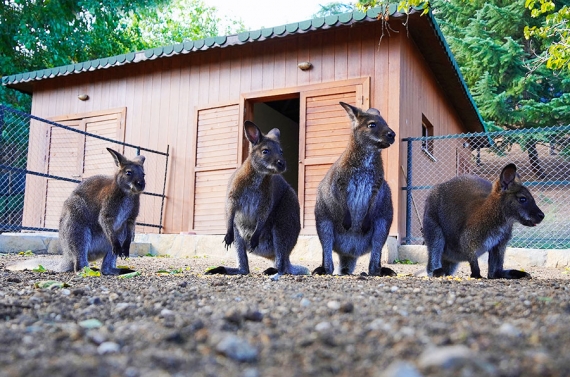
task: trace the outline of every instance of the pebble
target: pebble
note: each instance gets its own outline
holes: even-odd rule
[[[473,352],[467,347],[463,345],[452,345],[454,346],[431,347],[427,349],[419,356],[418,365],[421,368],[427,368],[431,367],[447,369],[462,365],[474,357]]]
[[[324,332],[329,330],[332,326],[330,322],[320,322],[315,326],[315,330],[319,332]]]
[[[338,301],[330,301],[327,303],[327,307],[330,309],[336,310],[340,309],[341,305]]]
[[[216,350],[220,353],[231,359],[242,362],[253,362],[257,360],[258,354],[257,349],[250,344],[245,340],[241,338],[234,335],[227,335],[216,345]]]
[[[67,296],[69,296],[71,294],[71,290],[67,289],[62,289],[61,291],[62,295]]]
[[[120,351],[120,347],[117,343],[113,342],[103,342],[98,346],[97,351],[100,355],[102,355],[110,353],[116,353]]]
[[[306,298],[304,298],[300,300],[300,305],[303,307],[309,307],[311,305],[311,301]]]
[[[379,377],[423,377],[419,372],[411,363],[402,361],[395,361],[390,364],[386,370],[379,375]]]
[[[393,292],[394,292],[398,291],[399,287],[395,286],[391,286],[393,287],[390,287],[390,291]]]
[[[513,325],[509,323],[503,323],[499,328],[499,333],[510,337],[518,337],[522,335],[522,332],[517,328]]]

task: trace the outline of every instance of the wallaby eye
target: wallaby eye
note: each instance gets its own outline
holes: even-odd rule
[[[132,175],[132,171],[131,170],[127,170],[126,173],[127,176],[131,176]]]
[[[262,152],[262,154],[266,155],[269,154],[270,150],[269,152],[269,149],[263,149]]]
[[[368,128],[375,128],[376,127],[376,123],[369,123],[368,126]]]
[[[518,199],[519,203],[521,203],[522,204],[527,202],[527,198],[523,196],[524,197],[519,197]]]

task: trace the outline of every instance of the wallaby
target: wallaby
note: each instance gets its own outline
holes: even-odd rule
[[[314,270],[312,274],[352,274],[358,257],[371,252],[368,271],[369,275],[380,276],[392,276],[397,275],[392,269],[381,267],[381,256],[382,248],[386,241],[393,217],[393,211],[390,188],[384,178],[381,150],[389,147],[395,140],[395,133],[387,124],[377,109],[372,108],[366,111],[342,102],[339,104],[345,109],[352,124],[352,129],[347,148],[331,167],[318,187],[315,211],[317,233],[322,246],[323,254],[322,266]],[[334,270],[332,250],[338,253],[340,265],[338,270]]]
[[[538,207],[529,190],[522,184],[515,165],[509,164],[503,168],[498,180],[493,183],[477,176],[467,175],[457,177],[435,186],[429,193],[426,200],[423,221],[423,232],[428,251],[428,260],[427,271],[428,275],[438,277],[454,274],[460,261],[468,261],[471,268],[471,278],[481,278],[477,257],[488,251],[488,279],[503,278],[510,279],[531,278],[525,271],[503,269],[505,249],[511,237],[514,223],[518,222],[526,226],[535,226],[543,220],[545,215]]]
[[[287,169],[280,143],[280,132],[276,127],[264,135],[253,122],[247,120],[244,124],[245,135],[251,144],[249,155],[242,165],[230,177],[227,190],[226,211],[226,234],[223,241],[227,249],[235,241],[237,253],[238,268],[220,267],[208,270],[206,274],[249,274],[247,251],[274,261],[274,268],[268,268],[264,273],[272,276],[277,280],[281,274],[309,274],[309,270],[305,267],[290,264],[290,254],[296,243],[300,232],[300,207],[296,193],[281,175]]]
[[[102,258],[101,273],[105,275],[117,275],[134,271],[124,268],[116,268],[117,256],[128,257],[130,245],[134,236],[135,222],[140,206],[140,196],[145,187],[145,182],[143,164],[146,158],[141,155],[129,160],[114,150],[106,148],[113,157],[118,169],[114,176],[92,176],[79,184],[64,203],[59,224],[59,243],[62,250],[62,257],[50,258],[38,258],[17,263],[6,268],[16,270],[37,268],[40,263],[46,269],[58,272],[80,271],[92,261]]]

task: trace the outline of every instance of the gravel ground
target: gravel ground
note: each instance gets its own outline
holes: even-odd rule
[[[399,273],[398,277],[285,276],[275,282],[260,274],[271,263],[257,258],[250,260],[252,275],[238,277],[202,275],[206,268],[223,264],[232,266],[234,261],[202,257],[185,259],[146,257],[132,258],[121,263],[142,272],[140,276],[124,279],[113,277],[83,277],[70,273],[11,272],[4,269],[6,264],[23,256],[6,255],[0,258],[0,376],[238,376],[248,377],[277,376],[570,376],[570,269],[531,268],[533,279],[516,281],[468,279],[468,264],[462,266],[457,278],[418,278],[411,274],[425,267],[418,265],[390,265]],[[36,288],[45,279],[65,282],[70,286],[61,288]],[[364,271],[369,258],[362,257],[356,271]],[[305,263],[312,271],[316,263]]]

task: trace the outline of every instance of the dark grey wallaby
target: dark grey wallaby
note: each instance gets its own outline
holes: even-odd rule
[[[307,267],[291,265],[290,254],[296,243],[300,232],[300,207],[296,193],[281,175],[287,169],[279,139],[280,131],[275,128],[264,135],[252,121],[245,121],[244,132],[251,145],[250,154],[241,166],[230,177],[227,190],[226,209],[226,234],[223,241],[228,249],[234,241],[237,252],[238,268],[220,267],[208,270],[206,274],[249,274],[247,251],[274,261],[274,268],[266,269],[265,274],[275,274],[274,279],[283,274],[309,274]]]
[[[393,217],[393,211],[390,188],[384,178],[381,151],[395,142],[395,133],[387,124],[377,109],[372,108],[366,111],[342,102],[339,103],[346,110],[352,126],[352,132],[346,149],[329,170],[319,185],[315,210],[317,233],[323,249],[323,261],[321,266],[314,270],[312,274],[352,274],[358,257],[370,252],[368,273],[375,276],[396,275],[393,270],[381,266],[381,250],[386,241]],[[340,266],[338,270],[334,270],[332,254],[333,250],[339,255]]]
[[[128,257],[130,245],[134,236],[135,222],[140,206],[140,196],[145,187],[145,182],[143,164],[145,159],[142,155],[129,160],[114,150],[107,148],[114,159],[118,169],[114,176],[95,175],[89,178],[79,184],[64,203],[59,224],[59,242],[63,257],[33,259],[8,266],[8,269],[16,270],[37,268],[39,264],[49,270],[59,272],[78,271],[88,266],[88,262],[102,258],[101,273],[105,275],[116,275],[133,271],[132,270],[115,268],[117,256]]]
[[[526,226],[535,226],[544,219],[544,214],[538,207],[529,190],[521,183],[515,164],[508,164],[502,171],[498,179],[493,183],[476,176],[467,175],[456,177],[433,188],[426,199],[423,221],[424,238],[428,249],[428,259],[427,272],[429,276],[445,276],[454,274],[460,261],[468,261],[471,268],[471,277],[481,278],[477,257],[488,251],[488,279],[501,278],[514,279],[530,277],[528,273],[517,270],[504,270],[503,265],[506,246],[511,237],[514,223],[518,222]]]

